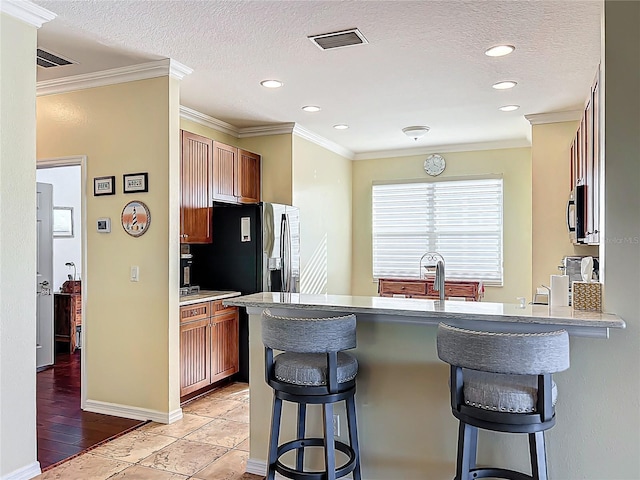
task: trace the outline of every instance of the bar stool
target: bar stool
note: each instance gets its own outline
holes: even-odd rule
[[[438,328],[437,349],[439,358],[451,365],[450,374],[451,406],[453,415],[459,420],[457,463],[455,480],[469,480],[488,477],[515,480],[533,479],[548,480],[544,432],[555,425],[555,405],[557,397],[557,388],[551,374],[569,368],[569,340],[567,332],[563,330],[545,333],[493,333],[461,329],[441,323]],[[500,468],[477,468],[476,463],[478,428],[499,432],[528,434],[532,474],[528,475],[517,471]]]
[[[266,309],[262,316],[262,337],[265,348],[265,381],[274,390],[272,419],[269,446],[267,480],[274,480],[276,472],[293,480],[334,480],[353,472],[354,480],[361,480],[355,405],[356,377],[358,369],[357,359],[343,351],[356,347],[356,315],[326,318],[289,318],[274,316]],[[283,400],[298,403],[297,428],[297,439],[278,445]],[[323,405],[323,438],[305,438],[306,408],[308,404]],[[334,439],[333,404],[345,400],[348,424],[349,445]],[[304,450],[308,447],[324,447],[325,472],[304,471]],[[278,459],[290,450],[296,450],[295,469],[284,464]],[[346,455],[347,462],[336,468],[336,449]],[[274,357],[274,349],[282,352]]]

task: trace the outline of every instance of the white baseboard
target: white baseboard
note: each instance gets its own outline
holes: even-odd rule
[[[171,412],[165,412],[137,407],[93,400],[88,399],[85,404],[85,410],[90,412],[110,415],[138,420],[150,420],[155,422],[169,424],[181,419],[183,415],[181,407]]]
[[[264,477],[267,473],[267,465],[266,461],[253,459],[248,459],[246,467],[246,473],[250,473]],[[275,478],[277,480],[287,480],[286,477],[282,476],[278,473],[276,473]]]
[[[265,476],[267,472],[267,465],[266,461],[249,458],[246,465],[246,473],[249,473],[261,476]]]
[[[39,475],[41,471],[40,465],[38,461],[36,461],[28,465],[20,468],[3,476],[2,476],[0,480],[28,480],[33,478]]]

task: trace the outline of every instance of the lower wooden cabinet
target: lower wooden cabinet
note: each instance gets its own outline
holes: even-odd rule
[[[389,297],[396,295],[400,295],[409,298],[439,299],[439,292],[434,290],[433,285],[433,280],[427,279],[389,279],[381,278],[379,281],[378,292],[380,296]],[[463,281],[447,280],[445,283],[445,298],[452,297],[464,298],[468,301],[480,301],[483,295],[483,287],[481,282],[475,281]]]
[[[184,396],[213,384],[239,371],[239,319],[237,307],[223,307],[221,301],[199,303],[181,307],[180,312],[181,323],[180,330],[180,397]]]

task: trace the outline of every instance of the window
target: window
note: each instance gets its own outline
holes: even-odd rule
[[[503,180],[499,178],[388,184],[373,185],[372,197],[373,217],[373,278],[396,277],[419,278],[420,257],[427,252],[438,252],[445,258],[447,279],[470,280],[480,280],[489,285],[502,285],[503,279],[502,239],[503,235]]]

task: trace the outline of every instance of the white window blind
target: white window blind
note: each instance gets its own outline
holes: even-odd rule
[[[418,183],[373,185],[372,203],[373,211],[373,278],[390,277],[419,278],[420,257],[427,252],[438,252],[445,258],[446,279],[471,280],[481,280],[488,285],[503,285],[503,179],[475,179]]]

